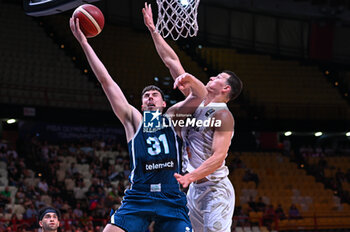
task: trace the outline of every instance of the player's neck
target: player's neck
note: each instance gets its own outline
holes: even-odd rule
[[[210,91],[207,95],[207,96],[204,101],[204,105],[207,105],[211,103],[226,103],[227,101],[225,96],[219,95],[215,95],[214,93],[210,93]]]

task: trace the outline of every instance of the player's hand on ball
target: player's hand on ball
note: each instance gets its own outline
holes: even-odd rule
[[[78,17],[74,23],[74,19],[72,16],[70,19],[70,27],[73,34],[80,44],[81,43],[86,42],[87,40],[85,36],[82,32],[80,28],[79,21]]]

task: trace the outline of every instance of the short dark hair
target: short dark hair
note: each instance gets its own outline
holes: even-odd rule
[[[231,88],[231,90],[229,94],[229,100],[233,100],[237,98],[240,94],[241,93],[243,88],[243,84],[242,82],[237,75],[233,72],[228,70],[224,70],[223,73],[225,73],[229,75],[229,76],[227,79],[227,83]]]
[[[42,208],[39,210],[39,214],[38,214],[39,216],[38,221],[41,221],[46,214],[49,213],[56,213],[56,214],[59,220],[61,216],[61,215],[59,210],[49,206],[47,207]]]
[[[160,93],[163,100],[164,101],[165,101],[165,97],[163,91],[158,87],[154,85],[148,85],[150,86],[146,86],[142,91],[142,96],[141,94],[142,98],[145,93],[146,92],[151,90],[155,90],[159,92]]]

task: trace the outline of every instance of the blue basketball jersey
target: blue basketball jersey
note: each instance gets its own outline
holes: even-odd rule
[[[145,129],[144,124],[141,123],[134,137],[128,144],[131,167],[131,172],[129,178],[131,185],[130,189],[126,190],[122,203],[117,211],[112,210],[110,223],[119,227],[129,232],[136,232],[145,231],[151,221],[155,221],[155,231],[181,232],[180,231],[188,232],[192,229],[188,214],[186,195],[180,190],[180,186],[173,174],[176,172],[180,174],[181,166],[181,158],[182,142],[172,127],[168,127],[158,128],[154,131]]]
[[[178,185],[177,181],[174,177],[174,173],[180,173],[181,167],[181,158],[182,140],[177,135],[175,131],[172,127],[164,127],[153,132],[145,132],[143,123],[142,122],[133,139],[128,144],[131,167],[131,172],[129,178],[132,190],[134,186],[151,185],[151,189],[148,191],[155,192],[166,191],[166,186],[174,185],[174,184]]]

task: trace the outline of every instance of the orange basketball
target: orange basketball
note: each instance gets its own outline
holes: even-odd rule
[[[85,4],[80,6],[73,12],[73,17],[75,21],[77,17],[78,19],[79,17],[79,23],[81,31],[82,31],[87,38],[90,38],[95,36],[99,34],[102,30],[104,26],[104,22],[105,22],[103,13],[100,10],[100,9],[93,5],[89,4]]]

